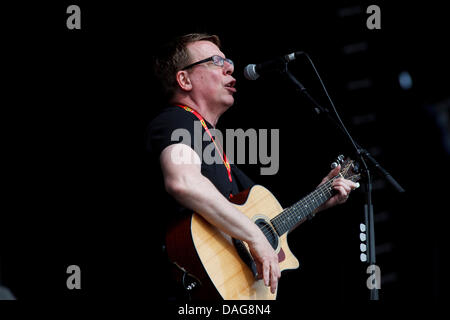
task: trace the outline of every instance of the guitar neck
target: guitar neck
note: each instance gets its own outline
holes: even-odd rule
[[[312,212],[334,195],[332,184],[333,180],[341,175],[338,175],[320,186],[315,190],[290,207],[286,209],[271,220],[272,223],[279,236],[280,236],[292,229],[301,221],[308,217]]]

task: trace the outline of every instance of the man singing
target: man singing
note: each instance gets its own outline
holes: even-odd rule
[[[221,145],[215,141],[210,131],[214,129],[221,115],[233,105],[236,81],[232,76],[234,69],[233,61],[227,58],[221,50],[219,38],[215,35],[201,34],[188,34],[177,38],[165,47],[163,51],[155,60],[155,73],[166,94],[168,105],[149,125],[147,147],[152,156],[159,159],[165,189],[178,209],[178,214],[198,213],[212,225],[234,238],[244,241],[247,245],[266,286],[270,287],[271,292],[275,293],[281,274],[277,254],[259,227],[240,211],[229,201],[230,197],[253,185],[252,181],[233,164],[229,164]],[[199,121],[202,125],[202,138],[204,133],[211,137],[211,141],[202,141],[204,145],[215,143],[215,150],[222,159],[221,163],[207,164],[192,143],[180,143],[171,139],[174,130],[182,128],[194,135],[194,123]],[[332,187],[337,193],[314,212],[328,208],[346,201],[351,190],[358,186],[353,182],[342,178],[334,179]],[[322,184],[339,174],[338,166],[323,179]],[[180,161],[180,155],[193,161]]]

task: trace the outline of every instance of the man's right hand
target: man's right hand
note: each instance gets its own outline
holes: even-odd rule
[[[255,241],[251,242],[246,242],[249,246],[250,251],[255,261],[257,268],[258,274],[263,280],[265,285],[270,286],[272,295],[276,292],[278,281],[281,276],[281,272],[280,270],[278,256],[268,241],[265,237],[261,231],[261,237]]]
[[[262,277],[266,286],[270,285],[272,294],[276,292],[278,280],[281,275],[277,255],[265,236],[256,224],[243,214],[223,196],[211,182],[211,181],[201,174],[201,162],[199,157],[193,149],[183,144],[174,144],[165,148],[161,153],[160,160],[166,189],[181,205],[198,213],[210,223],[232,237],[246,242],[257,265],[258,272]],[[193,159],[187,164],[185,159]]]

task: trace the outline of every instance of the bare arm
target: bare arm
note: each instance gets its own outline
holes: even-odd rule
[[[200,214],[209,222],[224,232],[237,239],[245,241],[249,246],[251,252],[256,261],[259,268],[262,273],[266,285],[270,285],[273,293],[275,291],[280,273],[277,256],[273,249],[261,231],[256,225],[229,202],[206,177],[201,174],[201,169],[200,160],[197,154],[189,147],[183,144],[175,144],[167,147],[163,150],[160,157],[160,161],[164,178],[165,187],[168,193],[174,197],[180,204]],[[191,159],[183,162],[185,159]]]

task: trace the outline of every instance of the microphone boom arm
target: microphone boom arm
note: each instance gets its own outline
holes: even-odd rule
[[[351,136],[345,127],[341,119],[318,74],[317,74],[327,95],[339,121],[338,123],[331,115],[327,108],[323,107],[311,96],[303,85],[295,77],[288,69],[288,63],[286,62],[281,72],[285,74],[294,84],[299,92],[304,95],[313,103],[315,112],[319,115],[326,115],[326,118],[332,122],[336,127],[340,129],[349,140],[355,149],[358,156],[360,157],[360,161],[366,173],[367,180],[366,183],[366,203],[364,207],[364,212],[367,237],[367,254],[368,258],[367,262],[370,267],[376,264],[375,238],[374,223],[372,199],[372,184],[369,169],[365,160],[366,158],[381,174],[398,192],[406,192],[395,179],[371,156],[369,152],[358,145]],[[379,294],[376,286],[370,289],[370,300],[379,300]],[[314,65],[306,53],[304,53],[308,58],[315,69]]]

